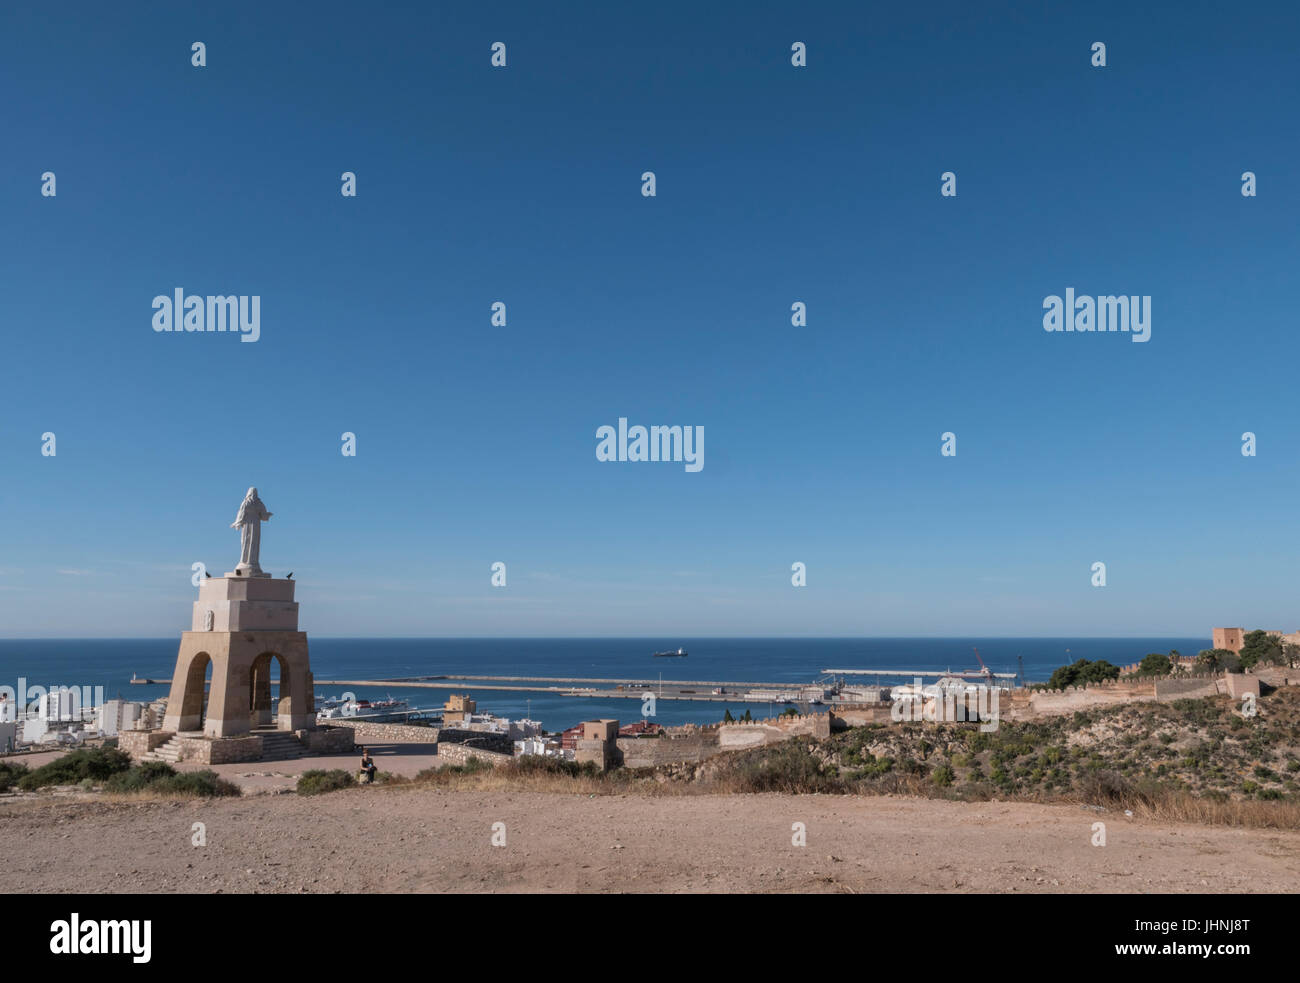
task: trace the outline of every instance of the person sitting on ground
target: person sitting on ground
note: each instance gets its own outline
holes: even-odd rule
[[[360,771],[366,776],[365,783],[373,783],[377,769],[367,749],[362,747],[362,755],[360,767]]]

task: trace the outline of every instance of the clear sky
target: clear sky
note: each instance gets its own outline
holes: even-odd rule
[[[330,635],[1206,635],[1213,624],[1296,630],[1298,400],[1295,392],[1300,8],[1290,3],[1041,4],[465,3],[376,11],[365,5],[58,4],[6,5],[0,13],[0,279],[0,635],[164,636],[189,626],[192,562],[221,574],[239,559],[234,514],[249,484],[276,515],[262,530],[262,566],[296,576],[305,630]],[[1044,297],[1076,293],[1151,295],[1152,339],[1043,331]],[[185,292],[261,296],[261,337],[154,332],[152,298]],[[596,430],[619,420],[705,428],[705,465],[598,462]],[[357,197],[341,196],[341,172],[356,172]],[[942,172],[957,174],[957,197],[940,196]],[[490,586],[494,561],[507,563],[507,587]],[[507,44],[507,67],[490,66],[494,41]],[[1093,41],[1107,44],[1107,67],[1091,66]],[[1245,170],[1257,174],[1258,197],[1240,194]],[[957,434],[957,456],[940,456],[943,432]],[[191,66],[192,42],[205,42],[207,67]],[[507,304],[507,327],[489,324],[495,301]],[[807,587],[791,586],[793,562],[807,564]],[[790,65],[795,41],[807,43],[807,67]],[[340,454],[342,432],[357,434],[356,457]],[[1258,456],[1241,455],[1243,432],[1257,434]],[[807,326],[791,326],[793,302],[807,304]],[[42,433],[56,433],[57,456],[41,456]],[[657,196],[641,195],[644,171],[656,172]],[[1107,564],[1107,587],[1091,586],[1096,561]],[[56,173],[56,197],[40,194],[45,171]]]

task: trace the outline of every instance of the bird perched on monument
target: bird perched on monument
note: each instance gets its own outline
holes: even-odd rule
[[[289,572],[286,579],[292,579],[293,577],[293,572]]]
[[[210,572],[205,571],[205,576],[209,579],[211,579],[211,575]]]

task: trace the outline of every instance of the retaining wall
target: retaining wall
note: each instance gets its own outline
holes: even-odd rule
[[[329,727],[346,727],[353,731],[357,743],[439,743],[439,728],[412,725],[349,720],[345,718],[331,718]]]
[[[472,757],[477,759],[494,767],[513,760],[513,756],[458,743],[440,743],[437,747],[438,764],[463,765]]]

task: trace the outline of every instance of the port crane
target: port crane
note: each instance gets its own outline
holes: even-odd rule
[[[977,647],[973,646],[973,650],[981,668],[980,673],[988,683],[993,683],[994,674],[984,662],[979,652]]]

